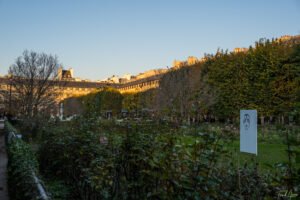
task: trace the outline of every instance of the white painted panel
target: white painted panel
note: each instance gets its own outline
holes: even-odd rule
[[[257,155],[257,111],[255,110],[240,110],[240,150],[241,152],[245,152],[255,154]]]

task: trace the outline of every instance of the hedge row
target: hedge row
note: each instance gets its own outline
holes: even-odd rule
[[[17,137],[16,133],[17,133],[16,129],[8,122],[6,120],[5,125],[6,139],[8,158],[8,182],[10,198],[17,200],[31,200],[35,199],[42,200],[51,200],[48,196],[44,191],[42,184],[36,175],[38,172],[38,163],[35,156],[32,151],[29,145],[21,139]]]

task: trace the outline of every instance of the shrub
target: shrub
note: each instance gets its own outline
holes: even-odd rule
[[[219,129],[210,133],[193,134],[196,142],[188,144],[183,140],[182,136],[171,131],[162,133],[151,126],[141,127],[138,123],[112,129],[107,132],[100,123],[90,120],[79,119],[67,127],[46,128],[43,134],[43,143],[40,150],[40,159],[43,172],[51,176],[58,176],[72,189],[70,199],[204,199],[239,199],[243,197],[250,199],[259,199],[267,196],[274,195],[269,177],[260,175],[256,165],[247,165],[238,169],[231,163],[232,159],[224,148],[226,142],[226,135],[221,134]],[[101,143],[100,137],[107,137],[107,143]],[[239,185],[239,179],[246,184]],[[99,127],[98,131],[95,127]]]
[[[29,145],[22,140],[18,138],[14,135],[17,131],[10,123],[6,122],[5,126],[6,132],[6,138],[8,149],[7,147],[8,159],[8,164],[7,168],[8,174],[8,181],[10,198],[17,200],[25,200],[40,199],[42,200],[49,199],[48,197],[44,198],[43,194],[40,193],[37,182],[41,184],[39,179],[37,179],[36,174],[38,174],[38,163],[35,156],[32,151]]]

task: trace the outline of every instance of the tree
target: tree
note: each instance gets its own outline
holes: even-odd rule
[[[299,88],[300,82],[300,45],[298,45],[293,48],[291,53],[282,63],[276,74],[276,78],[273,82],[274,86],[273,89],[275,96],[274,100],[277,104],[277,112],[282,116],[289,117],[287,116],[299,117],[300,111],[300,86]]]
[[[50,112],[44,112],[49,111],[53,108],[59,89],[60,81],[58,81],[58,68],[59,64],[56,56],[48,55],[44,53],[38,53],[31,51],[30,52],[26,50],[23,52],[23,56],[18,57],[13,65],[11,65],[9,69],[10,81],[9,83],[11,86],[14,94],[12,98],[16,103],[17,113],[22,119],[26,121],[26,120],[36,118],[38,114],[50,114]]]
[[[199,78],[201,71],[201,63],[198,63],[192,66],[184,66],[178,69],[173,69],[164,75],[160,81],[160,86],[157,92],[157,107],[161,115],[167,115],[176,121],[178,117],[181,120],[185,119],[189,120],[190,117],[194,117],[195,109],[195,104],[198,103],[195,97],[197,93],[200,82]]]
[[[102,90],[98,92],[89,94],[82,97],[82,102],[83,100],[84,104],[85,113],[91,115],[89,114],[101,115],[103,112],[110,111],[114,114],[118,114],[121,112],[122,106],[123,95],[117,90],[116,89],[107,87]]]

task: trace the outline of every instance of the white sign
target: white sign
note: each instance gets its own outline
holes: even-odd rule
[[[255,154],[257,155],[257,111],[255,110],[240,110],[240,150],[241,152],[245,152]]]

